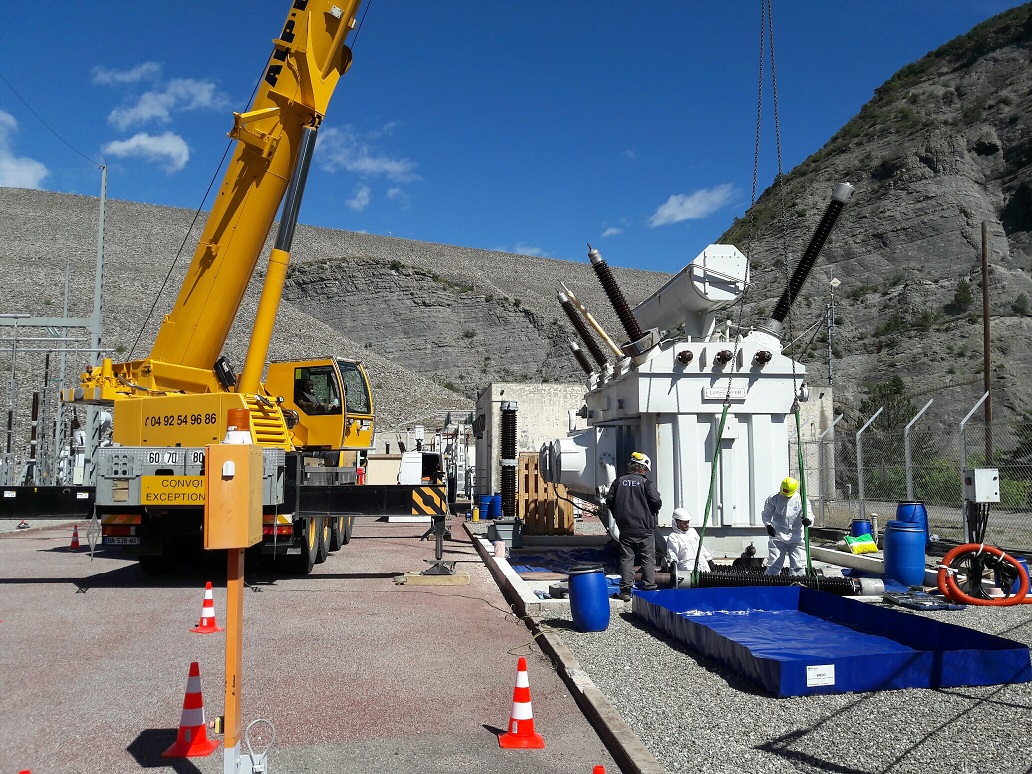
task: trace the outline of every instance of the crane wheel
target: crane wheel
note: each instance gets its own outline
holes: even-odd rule
[[[293,558],[296,563],[294,569],[296,573],[303,575],[310,574],[315,564],[318,551],[318,537],[316,520],[312,518],[302,520],[303,533],[302,550],[300,554]]]
[[[317,550],[316,555],[316,563],[322,563],[326,561],[329,553],[330,534],[331,530],[330,521],[330,517],[319,517],[316,521]]]
[[[341,549],[344,544],[343,537],[345,525],[343,516],[337,516],[330,519],[330,528],[329,551],[335,552]]]

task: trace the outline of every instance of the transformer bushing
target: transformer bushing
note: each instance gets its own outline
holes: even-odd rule
[[[566,294],[559,291],[558,298],[562,308],[590,353],[601,368],[606,366],[608,359],[593,337],[587,326]]]
[[[774,310],[771,319],[779,325],[785,322],[792,305],[814,266],[819,255],[839,216],[852,195],[854,189],[849,183],[841,183],[834,189],[831,200],[811,240],[802,256]]]
[[[516,502],[517,490],[516,486],[517,444],[517,414],[518,404],[514,401],[506,401],[501,403],[501,468],[502,510],[503,518],[511,520],[516,518]]]
[[[592,248],[589,243],[589,259],[606,295],[610,302],[628,337],[630,342],[636,342],[644,338],[644,333],[630,308],[611,271],[597,249]]]
[[[571,340],[568,342],[571,350],[575,358],[585,374],[591,375],[593,369],[585,354],[576,343]]]

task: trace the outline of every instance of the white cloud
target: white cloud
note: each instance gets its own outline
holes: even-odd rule
[[[42,163],[29,158],[16,156],[11,148],[11,138],[17,131],[17,121],[13,116],[0,110],[0,187],[39,189],[42,181],[49,173],[47,167]]]
[[[623,233],[622,229],[614,227],[607,227],[601,235],[604,239],[604,237],[614,236]]]
[[[189,159],[190,151],[185,141],[179,136],[168,131],[160,135],[152,135],[140,132],[128,139],[111,142],[103,147],[103,152],[112,156],[130,158],[141,158],[149,162],[162,163],[167,172],[174,172],[183,168]]]
[[[346,201],[347,206],[356,212],[364,210],[369,204],[371,200],[371,187],[361,184],[355,188],[354,196]]]
[[[409,159],[393,157],[378,148],[374,141],[390,133],[396,124],[390,123],[377,130],[361,133],[349,124],[341,128],[329,127],[321,131],[316,153],[320,167],[330,172],[343,170],[367,177],[380,176],[399,182],[410,182],[422,179],[415,173],[416,163]]]
[[[550,257],[545,251],[540,248],[526,245],[520,241],[511,251],[517,254],[535,257]]]
[[[93,82],[102,85],[117,85],[135,83],[146,80],[151,81],[158,79],[161,74],[161,64],[154,62],[145,62],[129,70],[120,71],[100,66],[94,67],[91,72]]]
[[[632,160],[636,159],[636,151],[632,148],[623,150],[622,154],[626,159]]]
[[[190,79],[174,79],[164,84],[162,88],[145,92],[137,97],[133,104],[115,108],[108,116],[108,122],[117,129],[122,130],[152,121],[164,124],[170,121],[173,113],[201,109],[223,109],[227,101],[216,89],[215,84],[209,81]]]
[[[405,193],[403,189],[399,187],[391,187],[387,192],[387,198],[393,200],[399,199],[403,199],[407,198]]]
[[[705,218],[730,203],[735,194],[734,186],[730,182],[708,189],[702,189],[690,195],[681,194],[671,195],[665,203],[659,206],[655,213],[649,218],[648,224],[653,228],[686,220]]]

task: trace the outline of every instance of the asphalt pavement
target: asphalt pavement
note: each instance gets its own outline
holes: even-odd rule
[[[253,742],[256,752],[271,740],[268,771],[278,774],[309,772],[567,772],[618,771],[613,759],[524,622],[512,609],[461,527],[452,529],[455,540],[444,542],[444,557],[470,576],[469,586],[424,586],[396,583],[399,575],[423,570],[434,554],[433,542],[418,540],[426,525],[356,522],[353,540],[306,577],[291,577],[248,565],[244,609],[244,674],[241,688],[244,724],[266,718],[276,730],[273,742],[267,725],[255,724]],[[191,661],[199,663],[205,712],[209,721],[224,711],[226,633],[201,635],[189,631],[199,622],[205,581],[212,581],[217,622],[225,625],[225,560],[216,554],[161,579],[149,576],[118,554],[100,549],[91,560],[80,525],[80,551],[70,551],[70,524],[0,533],[0,772],[163,772],[209,774],[225,771],[222,746],[206,757],[170,759],[160,755],[176,739]],[[502,750],[496,736],[506,729],[512,709],[518,657],[527,657],[534,725],[547,744],[544,750]]]

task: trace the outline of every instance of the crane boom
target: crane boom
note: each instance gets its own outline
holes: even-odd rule
[[[64,400],[94,404],[111,404],[120,398],[155,393],[203,394],[224,390],[227,385],[214,370],[298,161],[305,134],[320,126],[338,81],[351,65],[351,50],[346,44],[348,33],[354,29],[360,0],[293,0],[286,20],[277,38],[252,103],[248,111],[236,114],[229,136],[238,141],[174,306],[161,325],[149,357],[124,364],[105,359],[99,369],[87,369],[80,388],[66,391]],[[274,295],[273,316],[278,302],[278,289]],[[287,255],[274,256],[282,262]]]
[[[291,242],[316,135],[337,82],[352,63],[346,37],[355,27],[359,0],[290,0],[290,8],[248,111],[235,114],[230,137],[238,141],[172,311],[163,320],[149,357],[119,364],[105,357],[98,368],[87,367],[79,386],[62,392],[62,400],[93,405],[113,404],[112,445],[96,448],[96,509],[106,544],[120,545],[155,571],[174,559],[181,547],[193,547],[209,527],[204,479],[209,450],[247,417],[251,442],[262,449],[262,553],[287,558],[304,574],[351,533],[341,509],[353,510],[363,450],[373,448],[375,412],[363,364],[328,353],[314,359],[279,361],[269,364],[265,385],[262,379],[290,256]],[[221,353],[282,202],[279,231],[271,252],[242,374],[236,375]],[[325,500],[318,515],[306,512],[305,499],[313,486],[324,487],[341,515],[329,518]]]
[[[337,82],[350,63],[350,51],[343,45],[347,33],[354,25],[358,0],[347,2],[335,14],[331,0],[296,0],[275,45],[250,111],[236,115],[230,136],[239,140],[174,307],[163,322],[151,353],[151,360],[209,370],[220,355],[296,163],[304,127],[320,125]]]

